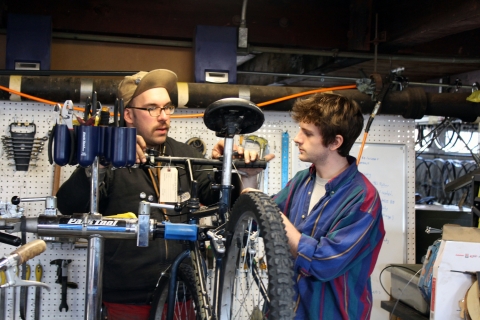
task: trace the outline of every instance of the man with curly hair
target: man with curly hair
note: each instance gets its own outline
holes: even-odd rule
[[[385,233],[383,223],[381,202],[378,192],[369,180],[358,170],[355,157],[349,156],[350,150],[363,128],[364,119],[360,108],[356,102],[335,94],[317,94],[296,102],[292,110],[292,117],[299,125],[299,131],[294,140],[298,147],[300,160],[313,163],[309,169],[298,172],[278,194],[273,197],[283,213],[291,253],[294,256],[296,319],[369,319],[373,302],[370,278],[378,257]]]

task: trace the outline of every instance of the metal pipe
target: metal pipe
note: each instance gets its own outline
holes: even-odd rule
[[[90,214],[97,214],[98,212],[99,196],[99,191],[98,187],[99,183],[98,179],[99,177],[99,160],[98,156],[96,156],[92,165],[91,166],[92,175],[91,173],[90,197]]]
[[[227,137],[225,140],[224,150],[225,150],[224,160],[222,170],[222,185],[225,186],[230,186],[231,182],[232,157],[231,156],[233,152],[233,138]]]
[[[256,46],[250,46],[250,53],[261,53],[265,52],[268,53],[291,54],[305,55],[322,56],[333,57],[356,58],[370,60],[374,59],[374,54],[369,53],[351,52],[344,52],[323,50],[301,49],[279,48]],[[381,60],[404,61],[434,62],[447,63],[459,63],[476,64],[480,63],[480,59],[472,58],[461,58],[443,57],[421,56],[414,56],[382,54],[377,54],[377,59]]]
[[[86,34],[72,33],[52,32],[52,38],[75,40],[91,41],[108,42],[114,43],[137,44],[146,45],[163,46],[174,47],[193,48],[193,42],[189,41],[164,40],[158,39],[137,38],[133,37],[106,36],[104,35],[92,35]]]
[[[34,76],[65,76],[88,77],[94,76],[97,77],[111,77],[116,76],[121,77],[130,76],[137,71],[94,71],[72,70],[0,70],[0,75],[11,75]]]
[[[281,73],[269,72],[247,71],[245,71],[237,70],[237,74],[252,75],[278,76],[281,77],[291,77],[289,78],[296,77],[302,78],[323,79],[328,79],[343,80],[350,81],[354,82],[360,78],[345,77],[335,76],[318,75],[298,74]]]
[[[171,269],[171,273],[169,281],[168,302],[167,316],[166,319],[174,319],[174,312],[176,305],[175,297],[178,292],[176,288],[177,277],[177,273],[180,263],[186,258],[190,255],[190,250],[185,250],[177,256],[172,264]]]
[[[78,218],[70,216],[58,216],[42,215],[37,218],[26,218],[26,231],[29,232],[36,233],[40,236],[87,237],[100,233],[106,238],[133,239],[137,239],[137,219],[127,220],[110,219],[104,217],[101,219],[92,219],[88,220],[86,225],[83,217]]]
[[[476,107],[476,103],[470,102],[465,99],[472,93],[425,93],[422,88],[409,87],[402,91],[394,91],[389,93],[382,104],[379,114],[397,115],[417,119],[425,115],[452,117],[456,117],[468,122],[473,121],[480,116],[480,109]],[[239,97],[247,92],[251,101],[257,104],[292,95],[312,90],[312,87],[259,86],[231,85],[227,84],[191,83],[180,83],[177,87],[177,92],[172,93],[171,99],[175,105],[179,100],[187,101],[183,107],[190,108],[205,108],[213,102],[223,98]],[[79,101],[80,97],[81,78],[67,77],[21,77],[21,92],[52,101],[63,101],[68,100]],[[98,100],[105,104],[113,104],[116,98],[117,86],[121,80],[103,79],[93,79],[93,89],[98,93]],[[374,103],[369,95],[360,92],[356,89],[335,91],[336,93],[356,100],[360,105],[364,114],[370,114],[374,107]],[[263,110],[276,111],[290,111],[296,99],[288,99],[264,107]],[[0,76],[0,85],[8,87],[10,76]],[[4,91],[0,91],[0,99],[8,100],[10,94]]]
[[[242,7],[241,18],[240,27],[246,27],[246,12],[247,4],[248,0],[243,0]]]
[[[0,70],[0,76],[5,76],[16,75],[36,77],[37,76],[59,76],[92,77],[123,77],[131,75],[136,71],[92,71],[70,70]],[[247,71],[237,70],[237,74],[251,75],[274,76],[292,78],[300,78],[321,79],[319,80],[328,79],[355,82],[361,78],[348,77],[321,75],[296,74],[286,73],[253,71]],[[457,86],[452,84],[434,83],[408,82],[408,86],[439,87],[450,87],[468,89],[473,87],[469,85],[463,85]],[[391,81],[394,83],[401,83],[397,81]],[[92,83],[93,86],[93,81],[89,79]],[[81,79],[83,82],[85,79]]]
[[[101,318],[102,292],[103,259],[104,243],[104,239],[100,234],[90,236],[88,244],[87,263],[87,273],[85,299],[85,320],[95,320]]]

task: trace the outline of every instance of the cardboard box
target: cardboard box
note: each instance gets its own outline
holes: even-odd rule
[[[432,290],[432,296],[430,306],[430,320],[460,319],[460,312],[459,301],[465,297],[467,291],[477,278],[467,272],[471,272],[480,271],[480,242],[474,242],[443,240],[442,241],[433,269]],[[447,230],[446,235],[446,239],[457,239],[456,235],[465,240],[475,241],[477,237],[480,241],[480,234],[476,228],[456,227],[462,229],[455,229],[453,233]],[[463,229],[475,229],[465,233]],[[444,226],[444,236],[446,230]]]

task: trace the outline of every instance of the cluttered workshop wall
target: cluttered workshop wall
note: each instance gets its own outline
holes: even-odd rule
[[[8,206],[13,196],[24,198],[44,197],[52,195],[53,185],[56,178],[61,182],[65,181],[75,168],[67,165],[57,169],[49,163],[47,154],[48,134],[57,119],[51,105],[39,103],[2,101],[0,105],[0,127],[3,142],[0,151],[0,194],[2,217],[24,215],[28,217],[35,217],[44,212],[45,202],[39,201],[22,203],[19,210]],[[32,270],[39,264],[43,267],[42,281],[51,286],[51,291],[43,290],[40,302],[42,319],[83,319],[85,304],[86,258],[86,243],[72,239],[69,241],[48,243],[47,251],[29,262]],[[368,143],[402,145],[405,158],[405,197],[402,205],[405,210],[403,218],[394,221],[394,227],[398,229],[399,235],[387,231],[387,241],[401,241],[405,243],[405,252],[398,252],[398,260],[413,264],[415,257],[414,222],[415,163],[413,150],[414,144],[414,121],[395,116],[377,116],[370,130]],[[265,111],[266,120],[261,129],[250,135],[236,138],[236,142],[262,149],[264,153],[273,153],[277,156],[270,163],[260,183],[260,188],[271,195],[277,192],[298,168],[295,161],[297,150],[292,142],[298,129],[297,125],[292,121],[288,112],[273,112]],[[209,157],[212,148],[219,138],[204,126],[202,117],[173,119],[170,136],[180,141],[189,143]],[[67,300],[68,310],[59,310],[61,301],[61,285],[56,283],[59,260],[71,260],[68,266],[68,281],[74,284],[67,289]],[[7,319],[19,319],[18,305],[19,299],[15,299],[14,290],[10,287],[7,291]],[[25,133],[32,132],[34,126],[35,131],[31,144],[20,145],[13,142],[12,130]],[[33,311],[36,304],[33,286],[28,292],[27,319],[33,319]],[[377,281],[373,279],[374,287],[374,299],[379,309],[379,301],[385,298]],[[15,248],[1,243],[0,250],[1,254],[11,252]],[[175,114],[200,113],[204,110],[180,109]],[[386,261],[379,264],[372,278],[378,278],[378,270],[382,269],[386,263],[399,261]],[[37,239],[37,234],[27,234],[27,241]],[[17,165],[27,160],[28,165]],[[368,156],[368,147],[363,153]],[[378,311],[376,306],[374,313],[386,311]],[[31,280],[35,279],[32,271]],[[13,308],[14,301],[18,307]]]

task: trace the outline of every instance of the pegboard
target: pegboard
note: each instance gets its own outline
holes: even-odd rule
[[[41,263],[44,271],[43,281],[51,286],[51,292],[42,288],[41,319],[84,319],[86,268],[86,249],[72,244],[49,244],[46,252],[30,261],[32,272],[31,279],[34,280],[34,271],[36,263]],[[371,127],[367,143],[385,143],[404,144],[407,148],[407,211],[406,216],[407,252],[406,263],[414,263],[415,258],[414,229],[415,158],[414,147],[414,121],[395,116],[385,116],[377,115]],[[0,201],[9,202],[12,196],[27,197],[42,197],[52,195],[54,166],[48,163],[46,146],[39,155],[39,159],[32,162],[37,165],[24,172],[16,171],[14,166],[9,165],[12,161],[6,158],[7,152],[0,148]],[[268,140],[268,151],[277,156],[269,164],[268,169],[266,193],[273,195],[281,189],[281,162],[282,134],[287,131],[292,142],[298,130],[298,125],[292,121],[289,112],[281,112],[265,111],[266,121],[260,130],[254,134],[262,137]],[[17,102],[1,101],[0,106],[0,129],[3,135],[9,135],[8,128],[11,122],[22,121],[34,121],[37,127],[36,137],[45,137],[54,123],[53,106],[30,102]],[[206,155],[209,156],[212,148],[219,139],[203,125],[203,118],[171,119],[172,128],[169,135],[181,142],[185,142],[192,138],[200,138],[206,145]],[[56,267],[49,264],[54,259],[72,259],[68,272],[68,280],[78,284],[78,289],[69,289],[67,294],[68,312],[59,312],[61,286],[55,283],[56,275]],[[44,210],[44,202],[30,202],[21,204],[27,217],[36,217]],[[12,311],[13,297],[11,287],[7,290],[8,308],[8,319],[19,320],[18,303],[18,297],[15,318]],[[27,319],[33,319],[34,287],[30,287]],[[61,168],[60,182],[66,181],[75,167],[65,166]],[[178,109],[175,114],[203,113],[202,109]],[[11,246],[0,244],[1,254],[9,253],[15,249]],[[289,172],[292,173],[292,148],[289,148]],[[33,234],[27,234],[28,242],[38,237]],[[239,142],[238,136],[235,143]]]
[[[49,243],[45,252],[29,261],[31,272],[30,280],[35,280],[35,266],[40,263],[43,269],[42,281],[51,287],[50,293],[43,287],[41,291],[40,315],[41,319],[84,319],[84,304],[86,273],[86,248],[71,244]],[[44,141],[43,151],[38,152],[38,160],[32,160],[28,171],[16,171],[13,159],[7,159],[8,153],[2,143],[0,151],[0,201],[9,202],[14,195],[22,198],[43,197],[51,195],[53,187],[53,177],[54,167],[48,163],[47,150],[48,141]],[[1,101],[0,106],[0,129],[3,136],[10,136],[9,127],[11,123],[24,122],[34,122],[36,126],[36,138],[42,138],[47,136],[55,121],[52,106],[39,103],[13,102]],[[68,281],[79,284],[77,289],[68,289],[67,296],[68,311],[59,312],[61,292],[61,285],[55,283],[57,267],[49,263],[56,259],[71,259],[72,261],[68,266]],[[8,288],[6,292],[7,300],[7,312],[6,319],[20,319],[19,308],[19,296],[20,288]],[[41,202],[28,202],[20,204],[26,217],[35,217],[44,212],[45,204],[42,200]],[[29,287],[26,319],[34,319],[35,287]],[[0,243],[1,254],[8,254],[16,248]],[[27,234],[27,242],[37,238],[36,234]],[[14,289],[18,292],[16,300],[13,294]],[[17,308],[12,308],[15,300]],[[70,168],[63,170],[73,172]],[[20,237],[20,233],[13,234]]]

